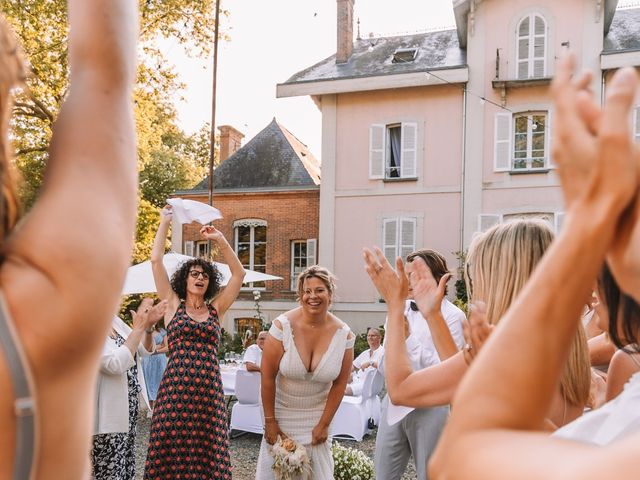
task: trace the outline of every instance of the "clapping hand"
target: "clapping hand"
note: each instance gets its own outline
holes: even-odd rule
[[[463,348],[463,352],[466,363],[470,364],[471,362],[479,352],[494,328],[494,325],[489,324],[486,319],[486,305],[482,302],[477,302],[470,305],[470,312],[469,319],[463,323],[463,331],[466,344]]]
[[[365,268],[376,288],[387,304],[399,304],[404,305],[408,292],[408,281],[401,258],[396,258],[396,267],[397,273],[388,262],[378,247],[374,247],[373,251],[367,248],[363,248],[363,255],[365,263]]]
[[[141,302],[137,310],[138,311],[129,310],[133,320],[133,329],[138,328],[146,330],[154,326],[164,315],[166,311],[168,303],[168,300],[163,300],[154,306],[153,303],[153,299],[149,297],[145,297]]]
[[[445,292],[447,282],[451,277],[451,273],[445,273],[437,284],[432,273],[424,261],[421,257],[416,257],[412,262],[407,265],[408,276],[413,298],[420,312],[424,318],[428,318],[434,312],[440,311]]]

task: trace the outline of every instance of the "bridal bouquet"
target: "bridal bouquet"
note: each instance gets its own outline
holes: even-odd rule
[[[306,448],[289,438],[281,438],[279,435],[274,445],[270,447],[271,454],[274,458],[274,463],[272,467],[274,474],[276,480],[293,480],[295,479],[306,480],[311,478],[311,469],[310,460]]]

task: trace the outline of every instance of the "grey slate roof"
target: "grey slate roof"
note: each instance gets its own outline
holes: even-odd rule
[[[603,53],[618,53],[622,51],[635,50],[640,50],[640,8],[633,8],[629,9],[624,9],[616,11],[608,33],[604,39],[604,44]]]
[[[317,187],[320,183],[320,163],[311,153],[306,146],[274,119],[252,139],[218,166],[214,172],[214,187],[215,191],[224,190],[285,189],[294,189],[302,187]],[[181,191],[176,193],[194,193],[208,190],[208,175],[194,189]]]
[[[284,84],[290,84],[311,81],[343,79],[418,72],[433,69],[441,69],[461,67],[466,66],[466,51],[460,48],[457,36],[456,29],[408,35],[356,40],[354,44],[353,52],[347,63],[341,64],[336,64],[334,55],[290,77]],[[419,48],[415,61],[403,63],[393,63],[392,58],[395,51],[400,48]]]

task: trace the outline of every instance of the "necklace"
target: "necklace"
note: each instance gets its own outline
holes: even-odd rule
[[[197,310],[199,310],[203,308],[204,307],[204,303],[200,304],[202,305],[197,305],[193,304],[191,307]]]

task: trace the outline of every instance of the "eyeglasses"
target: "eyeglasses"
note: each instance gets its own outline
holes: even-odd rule
[[[192,270],[188,272],[190,276],[196,279],[197,279],[201,274],[204,280],[208,280],[210,275],[205,272],[196,270]]]

